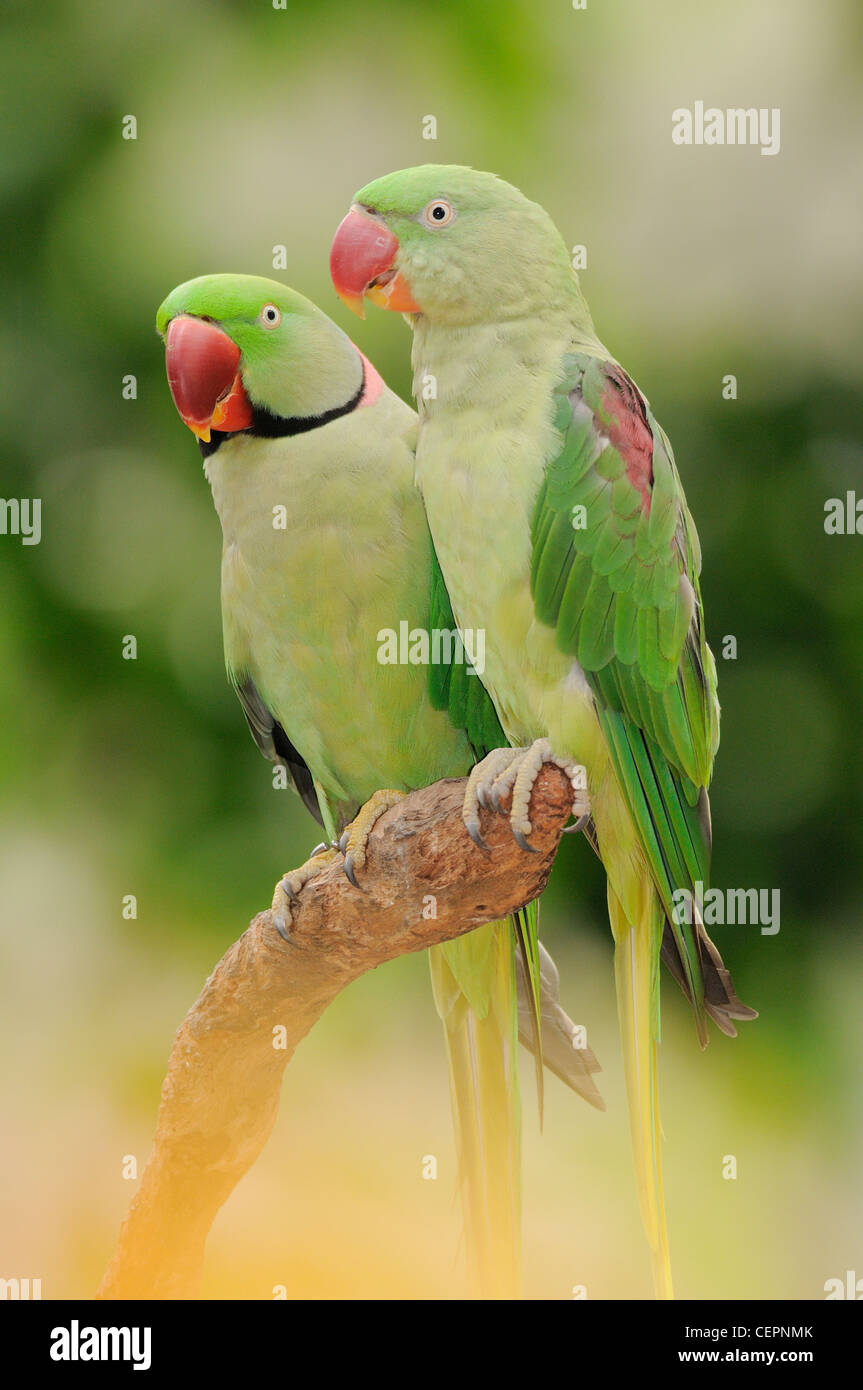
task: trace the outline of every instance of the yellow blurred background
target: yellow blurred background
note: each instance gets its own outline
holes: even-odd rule
[[[860,1081],[863,539],[824,535],[824,501],[863,485],[861,434],[861,10],[850,0],[609,3],[343,3],[275,9],[265,0],[155,0],[146,6],[75,0],[38,7],[12,0],[2,15],[0,188],[6,257],[0,332],[3,497],[42,497],[41,544],[0,535],[0,860],[2,983],[0,1277],[41,1277],[44,1298],[93,1294],[136,1183],[122,1178],[125,1155],[145,1164],[172,1034],[215,961],[319,836],[299,803],[274,789],[224,678],[219,625],[219,531],[194,442],[174,415],[153,323],[157,304],[177,282],[217,270],[276,275],[309,295],[346,328],[397,390],[409,394],[408,328],[380,312],[350,323],[327,278],[328,243],[356,188],[389,169],[434,160],[493,169],[548,207],[570,244],[588,248],[583,282],[601,337],[635,376],[671,437],[703,545],[708,632],[717,655],[727,634],[737,637],[737,659],[718,661],[724,726],[713,792],[716,884],[781,889],[781,931],[721,926],[714,935],[758,1021],[700,1055],[685,1002],[666,977],[661,1077],[666,1173],[677,1292],[681,1297],[823,1298],[825,1280],[862,1270]],[[333,1004],[288,1067],[279,1122],[264,1154],[221,1212],[209,1244],[204,1296],[376,1298],[461,1298],[465,1291],[444,1056],[423,957],[410,957],[363,978]],[[555,870],[542,932],[561,969],[564,1002],[601,1059],[608,1113],[598,1115],[550,1078],[544,1132],[539,1136],[530,1063],[525,1066],[525,1293],[537,1299],[649,1297],[650,1276],[631,1172],[602,875],[584,843],[565,843]],[[670,113],[695,103],[781,108],[781,152],[673,145]],[[125,635],[137,636],[137,661],[121,659]],[[722,400],[725,374],[737,376],[738,399]],[[273,247],[284,244],[289,270],[273,271]],[[422,1179],[426,1154],[438,1157],[438,1179]],[[125,894],[137,896],[137,919],[122,917]],[[125,116],[136,116],[137,140],[121,138]],[[137,377],[137,399],[122,399],[125,375]],[[737,1157],[737,1179],[722,1178],[726,1155]]]

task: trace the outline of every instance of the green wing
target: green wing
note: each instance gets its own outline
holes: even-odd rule
[[[579,353],[565,358],[563,378],[556,391],[556,422],[564,442],[561,452],[548,466],[533,518],[531,583],[537,617],[556,629],[558,648],[578,660],[591,687],[617,776],[639,832],[680,959],[668,962],[693,1000],[701,1025],[704,994],[702,955],[693,926],[673,921],[673,891],[709,880],[710,830],[706,791],[719,738],[715,666],[705,640],[699,587],[700,551],[669,443],[634,384],[617,364]]]
[[[478,676],[470,673],[466,661],[441,662],[429,665],[429,689],[431,702],[435,708],[447,711],[454,726],[465,731],[478,761],[493,749],[507,746],[507,740],[492,701]],[[448,593],[434,547],[431,541],[430,607],[430,631],[455,632],[457,629]]]
[[[494,704],[478,676],[468,673],[466,662],[454,662],[429,665],[429,688],[431,701],[435,708],[447,711],[452,724],[465,731],[477,762],[493,749],[507,746],[508,741],[499,720]],[[530,986],[538,1091],[542,1111],[543,1079],[541,1014],[541,980],[538,935],[539,903],[535,900],[513,915],[511,922],[521,952]],[[430,631],[456,631],[456,624],[448,592],[433,544],[430,539],[431,551],[430,603]]]

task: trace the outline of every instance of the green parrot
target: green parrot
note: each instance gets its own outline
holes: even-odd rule
[[[209,275],[184,283],[158,309],[157,330],[165,341],[168,380],[179,415],[197,436],[223,533],[222,604],[226,664],[256,742],[266,756],[283,767],[330,842],[276,886],[273,905],[278,930],[289,937],[292,905],[303,884],[344,851],[346,872],[355,884],[373,821],[403,794],[441,778],[466,776],[480,755],[504,740],[493,707],[478,677],[454,656],[437,666],[381,662],[382,634],[406,627],[454,631],[454,620],[434,557],[422,503],[414,482],[416,414],[395,395],[341,329],[301,295],[273,281],[247,275]],[[536,904],[509,922],[494,922],[429,951],[434,997],[445,1028],[467,1244],[474,1285],[484,1297],[514,1296],[518,1287],[520,1208],[520,1119],[516,1039],[521,1036],[565,1082],[600,1109],[605,1108],[592,1077],[600,1067],[560,1005],[557,969],[537,940]]]
[[[667,438],[642,393],[597,337],[566,247],[546,211],[498,177],[464,167],[430,165],[389,174],[359,190],[330,251],[333,285],[349,307],[363,315],[363,298],[406,314],[413,328],[414,387],[420,410],[416,476],[457,625],[485,632],[485,680],[511,747],[496,751],[471,777],[465,820],[475,839],[479,834],[478,804],[513,787],[512,828],[528,848],[530,788],[543,759],[570,759],[586,768],[592,822],[588,834],[606,870],[620,1022],[639,1198],[659,1297],[672,1297],[662,1178],[655,1063],[660,1034],[659,961],[662,956],[691,1001],[701,1046],[707,1042],[706,1016],[733,1037],[735,1021],[757,1016],[741,1002],[697,911],[687,922],[674,892],[708,882],[711,834],[707,789],[720,733],[715,664],[704,634],[698,540]]]

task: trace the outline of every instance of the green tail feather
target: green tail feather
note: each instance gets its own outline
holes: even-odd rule
[[[673,1299],[661,1159],[661,1136],[657,1089],[657,1045],[659,1041],[659,954],[665,918],[658,896],[652,892],[640,921],[630,924],[609,884],[608,895],[609,915],[615,942],[615,971],[619,1020],[629,1109],[632,1148],[641,1216],[652,1254],[654,1284],[658,1299]]]
[[[542,1032],[541,967],[538,936],[539,900],[535,899],[513,915],[512,922],[519,948],[519,960],[516,968],[524,970],[528,987],[527,992],[531,1007],[530,1015],[534,1054],[540,1128],[542,1129],[544,1109],[544,1066]]]
[[[517,1053],[518,1043],[515,942],[510,922],[493,922],[428,951],[436,1007],[444,1025],[469,1269],[474,1292],[484,1299],[510,1299],[519,1297],[521,1250],[521,1127]]]
[[[691,806],[682,793],[681,777],[672,770],[657,748],[632,721],[616,712],[599,707],[598,714],[620,784],[643,846],[665,918],[668,922],[679,957],[684,987],[692,1002],[699,1040],[707,1041],[703,973],[697,926],[678,919],[673,909],[673,895],[676,889],[693,885],[697,877],[709,879],[709,846],[705,844],[697,803]]]

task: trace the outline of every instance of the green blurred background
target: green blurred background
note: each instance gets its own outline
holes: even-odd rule
[[[219,625],[219,531],[194,442],[173,413],[153,323],[157,304],[178,281],[214,270],[274,274],[308,294],[345,326],[397,390],[409,393],[409,330],[385,313],[350,322],[327,280],[328,243],[357,186],[390,169],[431,160],[492,168],[547,206],[570,243],[588,247],[583,282],[601,336],[637,379],[670,434],[702,539],[708,631],[718,658],[724,724],[713,792],[716,884],[781,889],[781,932],[717,927],[715,937],[758,1021],[700,1055],[684,1000],[666,979],[662,1084],[672,1247],[680,1296],[823,1298],[824,1280],[863,1270],[861,1227],[860,933],[863,538],[824,535],[824,500],[863,486],[861,438],[861,12],[853,0],[618,3],[371,3],[273,8],[268,0],[19,3],[4,7],[1,67],[4,278],[0,332],[3,496],[43,498],[42,544],[0,536],[2,1015],[0,1275],[42,1277],[44,1297],[92,1294],[135,1186],[121,1174],[125,1154],[145,1163],[172,1034],[212,965],[318,836],[296,799],[275,790],[224,678]],[[206,1296],[375,1297],[461,1297],[464,1287],[443,1052],[423,958],[413,956],[364,978],[337,1000],[288,1067],[280,1121],[263,1157],[221,1213],[209,1243]],[[608,1114],[595,1114],[551,1079],[542,1138],[526,1067],[525,1264],[528,1297],[644,1297],[651,1288],[631,1176],[602,875],[584,843],[568,842],[559,854],[543,931],[564,975],[564,1000],[603,1061]],[[781,108],[782,152],[673,145],[671,111],[694,103]],[[438,1155],[438,1181],[422,1181],[423,1155]],[[275,245],[288,246],[289,270],[272,271]],[[738,400],[722,400],[724,374],[737,375]],[[137,636],[138,660],[121,659],[124,635]],[[137,895],[137,920],[122,918],[123,895]],[[727,634],[737,637],[737,660],[718,656]],[[137,117],[137,141],[120,138],[127,114]],[[425,115],[437,117],[437,141],[421,138]],[[137,377],[137,400],[121,398],[127,373]],[[727,1154],[737,1156],[738,1179],[722,1179]]]

